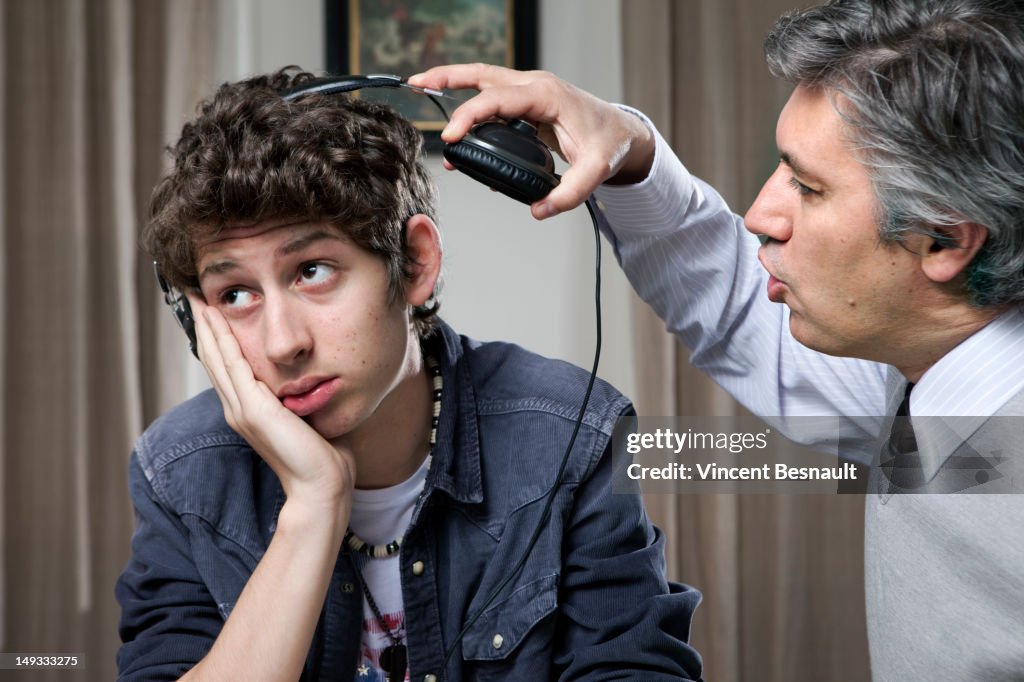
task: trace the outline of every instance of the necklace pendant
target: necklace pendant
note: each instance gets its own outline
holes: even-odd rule
[[[388,682],[400,682],[404,681],[407,667],[407,650],[404,644],[387,646],[380,654],[379,660],[382,670],[386,673]]]

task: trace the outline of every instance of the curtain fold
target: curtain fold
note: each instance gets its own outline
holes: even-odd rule
[[[7,341],[6,325],[8,320],[6,301],[6,296],[0,295],[0,320],[4,324],[0,329],[0,387],[4,388],[0,396],[0,493],[6,497],[5,473],[6,469],[7,419],[5,406],[8,382],[6,345]],[[7,190],[4,178],[7,154],[7,100],[0,109],[0,161],[0,202],[0,244],[5,248],[0,254],[0,284],[8,283],[6,263],[7,212],[3,207],[7,205]],[[6,504],[0,499],[0,649],[7,640],[6,633],[6,593],[7,575],[5,560],[8,541]],[[8,92],[5,65],[9,62],[6,42],[0,46],[0,92]],[[6,36],[7,32],[6,12],[0,9],[0,35]]]
[[[762,495],[648,495],[645,500],[652,520],[666,531],[668,576],[698,586],[705,598],[694,619],[693,642],[705,658],[706,678],[718,682],[846,682],[869,679],[863,594],[863,499],[858,496]],[[774,141],[774,124],[790,89],[769,76],[760,45],[775,19],[792,6],[789,0],[632,0],[622,3],[625,102],[647,113],[690,170],[713,185],[738,213],[745,211],[778,161]],[[664,325],[645,304],[636,299],[633,311],[638,383],[637,408],[640,415],[727,416],[742,414],[744,409],[688,363],[689,352],[664,330]]]
[[[159,310],[150,268],[138,249],[139,222],[162,163],[164,144],[192,108],[198,91],[212,83],[214,3],[201,0],[13,0],[0,6],[0,76],[3,86],[0,250],[2,336],[0,340],[0,445],[0,531],[2,538],[0,567],[0,651],[15,653],[77,653],[85,656],[85,671],[52,670],[32,673],[39,680],[113,679],[119,609],[113,597],[113,583],[127,559],[133,519],[126,484],[127,458],[133,440],[159,409],[160,399],[142,394],[155,376],[161,346],[154,339]]]

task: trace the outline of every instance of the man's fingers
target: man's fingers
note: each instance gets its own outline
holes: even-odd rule
[[[608,165],[596,157],[588,157],[569,167],[562,176],[560,183],[548,195],[531,206],[531,212],[536,219],[543,220],[575,208],[582,204],[607,177],[609,172]]]
[[[508,119],[522,118],[537,123],[545,123],[553,120],[548,112],[548,108],[533,95],[529,89],[517,86],[509,88],[498,88],[484,91],[462,104],[451,113],[450,119],[441,134],[443,141],[451,143],[456,142],[476,124],[497,118]]]
[[[435,67],[423,73],[410,77],[408,82],[418,87],[459,89],[464,88],[476,88],[481,92],[461,105],[453,112],[447,129],[453,136],[443,135],[446,141],[456,141],[472,124],[497,117],[508,118],[526,118],[535,122],[554,122],[563,103],[567,99],[578,100],[581,92],[552,74],[544,71],[520,71],[487,64],[462,64]]]
[[[459,89],[472,88],[482,90],[503,85],[518,85],[528,80],[528,72],[517,71],[503,67],[480,63],[439,66],[409,77],[408,82],[412,86],[439,89]]]

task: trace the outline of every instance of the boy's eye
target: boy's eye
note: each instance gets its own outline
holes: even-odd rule
[[[230,308],[239,308],[244,307],[252,302],[253,294],[242,289],[227,289],[220,295],[220,300],[223,305]]]
[[[332,267],[323,263],[312,262],[301,265],[299,274],[300,278],[304,284],[316,284],[326,280],[331,275],[333,271]]]

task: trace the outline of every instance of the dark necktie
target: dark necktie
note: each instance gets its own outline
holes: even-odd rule
[[[897,411],[886,447],[882,455],[882,469],[890,483],[890,493],[911,492],[923,485],[924,479],[918,447],[909,412],[910,395],[914,384],[908,383],[904,398]]]

